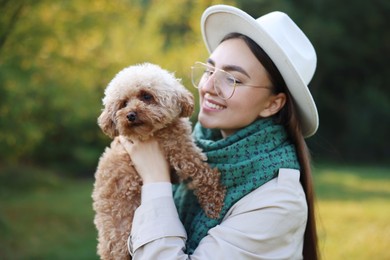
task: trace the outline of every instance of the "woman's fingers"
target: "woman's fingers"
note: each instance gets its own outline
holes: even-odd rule
[[[168,162],[167,162],[163,152],[160,148],[159,143],[155,139],[151,139],[146,141],[132,141],[122,136],[119,137],[120,142],[124,147],[127,152],[128,152],[137,171],[145,183],[153,182],[170,181],[169,168]]]

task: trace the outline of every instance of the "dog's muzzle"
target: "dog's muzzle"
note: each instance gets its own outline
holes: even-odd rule
[[[127,119],[131,122],[133,122],[137,120],[137,113],[133,111],[133,112],[128,113],[127,115]]]

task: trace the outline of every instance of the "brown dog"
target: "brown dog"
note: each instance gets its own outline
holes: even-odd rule
[[[95,175],[96,179],[92,196],[93,200],[93,207],[96,213],[94,221],[98,231],[98,253],[102,259],[130,259],[126,244],[131,228],[134,212],[140,204],[140,196],[142,181],[132,165],[130,157],[118,140],[120,135],[132,140],[146,140],[152,137],[157,139],[173,171],[180,181],[186,180],[197,196],[200,204],[209,217],[216,218],[222,208],[225,190],[219,183],[219,174],[216,169],[212,169],[204,162],[206,158],[194,144],[191,135],[191,125],[188,117],[193,113],[194,103],[192,94],[181,85],[174,75],[156,65],[147,63],[128,67],[118,73],[105,90],[105,96],[103,100],[104,110],[98,119],[98,123],[104,133],[114,139],[101,157]]]

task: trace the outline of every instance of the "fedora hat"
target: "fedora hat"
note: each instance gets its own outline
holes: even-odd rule
[[[215,5],[206,9],[202,15],[201,24],[202,35],[207,48],[210,53],[214,51],[226,35],[230,33],[239,33],[247,36],[256,42],[268,55],[277,67],[283,78],[292,96],[297,109],[302,131],[303,137],[310,137],[317,131],[319,123],[317,108],[308,87],[315,71],[317,58],[314,48],[309,40],[296,24],[292,21],[290,17],[284,13],[277,11],[269,13],[256,19],[239,9],[231,6],[223,5]]]

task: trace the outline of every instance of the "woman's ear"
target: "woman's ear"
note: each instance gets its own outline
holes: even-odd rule
[[[259,114],[259,116],[265,118],[265,117],[269,117],[276,114],[277,113],[283,108],[286,103],[286,94],[284,93],[279,93],[279,94],[271,96],[268,104]]]

